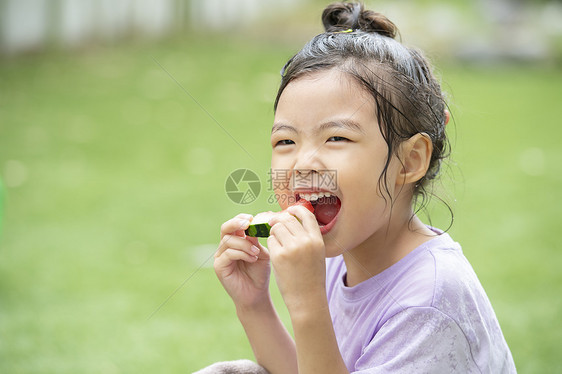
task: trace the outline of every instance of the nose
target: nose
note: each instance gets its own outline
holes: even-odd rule
[[[323,168],[322,163],[320,159],[320,149],[312,147],[309,149],[302,149],[298,152],[293,169],[294,169],[294,172],[303,175],[308,175],[306,174],[316,173]]]
[[[294,188],[314,188],[317,183],[319,173],[325,168],[321,160],[320,150],[316,148],[311,148],[309,149],[303,149],[297,154],[297,158],[293,168],[293,179],[292,184]]]

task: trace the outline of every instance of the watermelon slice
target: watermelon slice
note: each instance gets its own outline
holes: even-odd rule
[[[271,227],[268,223],[271,218],[280,213],[281,212],[273,212],[263,212],[258,214],[253,218],[249,227],[245,231],[245,235],[253,237],[267,237],[270,235],[270,231]],[[304,199],[299,199],[294,205],[301,205],[303,206],[313,213],[314,213],[314,209],[311,202]]]

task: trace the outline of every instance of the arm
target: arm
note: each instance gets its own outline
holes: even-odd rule
[[[327,301],[322,302],[319,300],[315,308],[307,308],[307,310],[298,311],[294,309],[291,313],[291,319],[294,331],[297,350],[298,364],[300,374],[324,373],[337,374],[345,374],[349,373],[341,356],[333,328],[328,306]]]
[[[286,213],[280,214],[269,222],[272,226],[271,235],[268,239],[268,245],[276,275],[278,285],[291,317],[295,338],[299,374],[314,374],[318,373],[333,374],[349,374],[338,347],[329,310],[325,287],[325,249],[322,237],[314,215],[303,207],[295,206],[289,208]]]
[[[243,308],[237,308],[237,315],[244,328],[256,359],[259,364],[268,370],[270,374],[283,374],[298,373],[295,344],[292,338],[280,319],[270,299],[269,302],[251,309]]]
[[[257,362],[272,374],[296,373],[296,358],[294,342],[280,320],[273,306],[269,292],[270,259],[267,249],[260,245],[257,239],[244,236],[244,230],[248,227],[251,216],[241,214],[223,224],[221,228],[221,241],[215,256],[214,266],[216,274],[225,289],[235,304],[238,317],[245,330],[255,355]]]

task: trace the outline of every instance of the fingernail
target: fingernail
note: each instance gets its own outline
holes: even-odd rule
[[[259,254],[260,251],[259,248],[253,245],[251,246],[251,250],[254,254],[258,255],[256,254]]]
[[[244,219],[240,221],[241,228],[247,228],[249,226],[250,222],[249,220]]]

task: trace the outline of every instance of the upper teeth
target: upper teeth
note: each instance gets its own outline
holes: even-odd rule
[[[328,192],[319,192],[317,193],[300,193],[299,196],[303,199],[307,200],[308,201],[315,201],[323,197],[328,197],[335,196]]]

